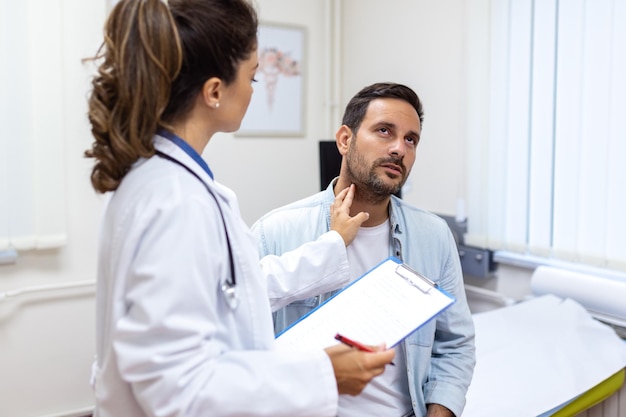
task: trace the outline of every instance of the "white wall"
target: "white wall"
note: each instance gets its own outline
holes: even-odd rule
[[[304,137],[287,138],[235,137],[225,134],[214,137],[206,148],[203,156],[208,160],[217,180],[233,189],[238,195],[243,218],[250,225],[263,214],[271,209],[319,191],[318,156],[318,139],[334,137],[334,130],[325,125],[328,112],[325,94],[329,81],[326,77],[326,35],[328,27],[325,17],[328,2],[316,0],[299,1],[277,0],[259,0],[258,7],[261,23],[286,23],[303,27],[306,31],[305,88],[306,133]]]
[[[405,199],[417,205],[445,214],[454,214],[457,197],[462,194],[466,94],[464,29],[466,12],[463,0],[389,0],[383,3],[375,0],[300,0],[257,0],[261,21],[302,25],[307,31],[306,136],[297,138],[243,138],[225,134],[214,137],[204,154],[219,181],[231,187],[239,195],[243,218],[250,224],[269,209],[319,191],[317,143],[319,139],[333,138],[337,125],[328,120],[336,120],[349,98],[364,85],[378,81],[398,81],[413,87],[424,101],[426,117],[423,134],[409,188],[404,191]],[[92,401],[88,380],[94,349],[94,305],[92,291],[45,292],[43,297],[23,299],[23,303],[0,301],[0,415],[15,417],[59,415],[89,407]],[[16,265],[0,266],[0,292],[36,285],[95,280],[97,232],[102,200],[91,190],[88,179],[91,162],[81,156],[91,141],[86,115],[87,72],[79,59],[92,55],[99,44],[104,15],[104,1],[63,0],[62,4],[66,22],[65,44],[68,85],[65,96],[51,105],[64,105],[68,108],[66,144],[69,241],[63,250],[20,254]],[[331,12],[341,12],[342,42],[326,42],[333,28]],[[329,77],[335,64],[340,65],[341,84],[335,85]],[[338,47],[340,60],[329,62],[334,49]]]
[[[425,117],[415,165],[403,193],[403,198],[413,204],[438,213],[451,215],[455,214],[457,197],[463,197],[464,185],[464,169],[466,110],[466,56],[464,51],[465,7],[466,1],[460,0],[428,1],[424,0],[393,0],[384,2],[384,8],[378,0],[345,0],[342,18],[343,49],[341,67],[341,97],[343,105],[363,86],[380,81],[400,82],[412,87],[423,101]]]
[[[0,416],[42,416],[91,406],[91,390],[88,384],[91,363],[94,355],[95,319],[92,289],[45,292],[32,296],[0,301]],[[89,68],[81,63],[81,59],[94,54],[101,40],[101,29],[105,12],[105,3],[79,0],[58,0],[63,13],[64,27],[63,40],[65,77],[64,96],[50,102],[48,106],[65,106],[67,117],[63,121],[66,140],[65,144],[68,240],[67,246],[59,250],[21,253],[15,265],[0,265],[0,292],[11,291],[36,286],[60,284],[95,279],[97,228],[101,204],[89,184],[90,162],[81,156],[91,141],[86,115],[86,97]]]
[[[425,120],[416,163],[403,195],[406,200],[421,207],[443,214],[455,215],[457,199],[465,195],[465,142],[467,96],[465,38],[465,0],[430,1],[424,0],[387,0],[382,8],[379,0],[307,1],[261,0],[259,8],[262,20],[270,22],[285,22],[306,26],[308,33],[307,85],[306,90],[307,132],[304,138],[243,138],[224,135],[215,137],[207,147],[204,155],[209,162],[218,180],[234,189],[239,197],[243,217],[250,224],[270,209],[318,191],[319,183],[317,144],[320,139],[333,139],[339,122],[328,126],[328,119],[339,119],[348,100],[365,85],[380,81],[402,82],[413,88],[424,102]],[[339,95],[327,97],[325,92],[333,89],[332,80],[328,79],[327,56],[331,47],[339,48],[339,62],[330,62],[331,66],[340,65]],[[339,5],[342,30],[330,46],[325,44],[326,33],[332,30],[332,21],[325,20],[327,10],[333,12],[335,3]]]
[[[425,120],[417,159],[403,195],[404,199],[423,208],[444,214],[455,215],[457,199],[465,196],[465,158],[467,91],[465,28],[466,2],[462,0],[429,1],[425,0],[394,0],[382,2],[375,0],[311,1],[260,0],[261,20],[273,22],[286,22],[306,26],[308,34],[307,86],[306,90],[307,132],[305,138],[234,138],[230,135],[218,136],[211,141],[204,154],[215,173],[218,180],[234,189],[239,196],[243,218],[250,224],[270,209],[310,194],[319,190],[317,143],[320,139],[333,139],[343,109],[352,95],[367,84],[380,81],[402,82],[413,88],[424,102]],[[339,62],[331,62],[329,66],[339,65],[338,101],[332,101],[333,84],[323,76],[328,70],[326,61],[329,47],[339,48]],[[325,45],[327,31],[332,30],[332,23],[325,11],[339,8],[342,41],[338,44]],[[327,127],[329,119],[336,122]]]

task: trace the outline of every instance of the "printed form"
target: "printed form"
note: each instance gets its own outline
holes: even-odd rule
[[[339,343],[334,336],[340,334],[366,345],[376,345],[385,344],[387,348],[392,348],[410,334],[455,302],[455,298],[437,287],[435,283],[414,271],[395,257],[390,257],[352,283],[278,335],[276,339],[277,348],[284,350],[313,350],[322,349]]]

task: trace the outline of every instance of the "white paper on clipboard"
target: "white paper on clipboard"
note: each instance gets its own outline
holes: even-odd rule
[[[414,271],[395,257],[390,257],[381,263],[285,330],[276,337],[277,349],[296,351],[322,349],[339,343],[334,337],[337,333],[367,345],[378,345],[383,343],[389,348],[393,347],[418,328],[455,302],[454,297],[439,288],[430,280]]]

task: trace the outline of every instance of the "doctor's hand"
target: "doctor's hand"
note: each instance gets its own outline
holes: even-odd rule
[[[358,395],[373,378],[383,373],[386,365],[390,364],[395,354],[394,349],[384,350],[378,350],[374,352],[365,352],[340,344],[325,349],[331,360],[336,378],[339,394]]]
[[[353,200],[356,186],[352,184],[337,194],[333,203],[330,207],[331,220],[330,221],[330,229],[338,232],[342,237],[347,247],[357,235],[360,225],[369,218],[369,213],[365,212],[360,212],[354,216],[350,216],[350,210]]]

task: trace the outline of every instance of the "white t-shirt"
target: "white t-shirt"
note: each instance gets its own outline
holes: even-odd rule
[[[402,343],[395,347],[394,366],[388,365],[384,373],[372,380],[358,396],[343,395],[339,396],[339,408],[338,417],[376,417],[383,416],[398,417],[410,414],[412,410],[407,377],[405,351]],[[374,227],[361,227],[354,241],[348,246],[347,251],[352,282],[357,279],[378,264],[389,257],[390,237],[390,224],[388,219],[385,223]]]

